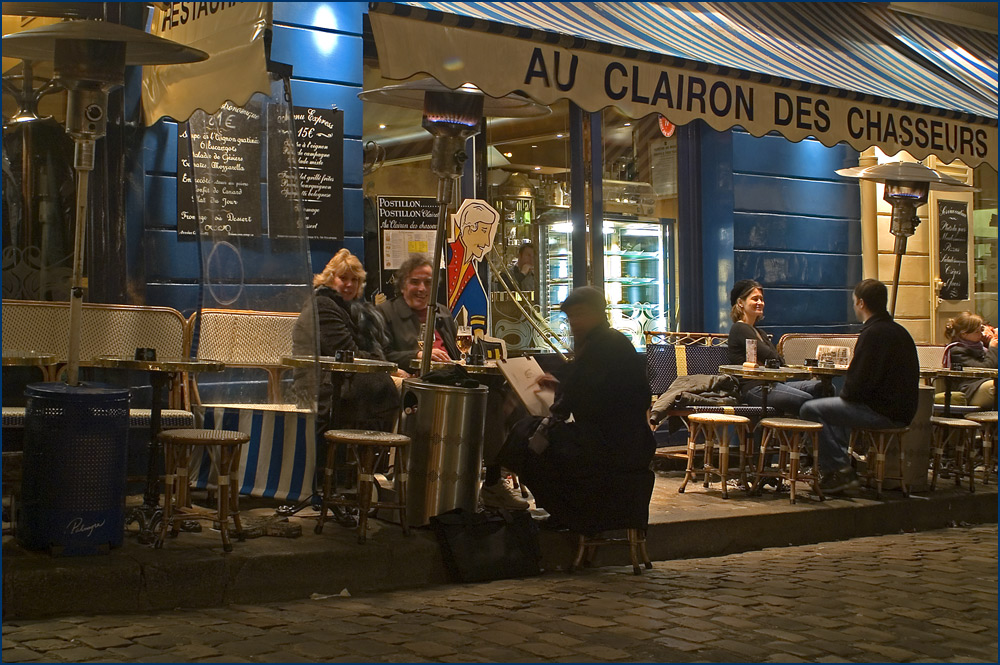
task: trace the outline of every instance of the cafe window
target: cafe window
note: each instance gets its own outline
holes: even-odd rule
[[[643,332],[671,330],[676,317],[676,271],[674,267],[674,238],[678,207],[677,137],[674,126],[656,112],[638,120],[629,118],[612,107],[602,111],[603,173],[603,228],[605,293],[610,304],[612,325],[630,337],[637,347],[644,346]]]
[[[975,312],[994,326],[998,324],[998,228],[997,224],[998,204],[998,182],[997,171],[984,164],[974,169],[974,185],[980,190],[973,195],[973,240],[975,283]]]

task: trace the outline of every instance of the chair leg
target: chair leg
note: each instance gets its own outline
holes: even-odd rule
[[[896,435],[896,441],[898,448],[898,453],[900,473],[900,486],[903,496],[909,498],[909,490],[905,478],[906,472],[905,453],[901,437]]]
[[[729,456],[729,442],[726,436],[728,433],[727,428],[722,427],[719,439],[719,474],[721,478],[723,499],[728,499],[728,478]]]
[[[371,493],[373,488],[374,450],[369,446],[359,446],[358,455],[359,460],[358,469],[358,507],[359,511],[358,524],[358,543],[363,545],[366,541],[366,533],[371,500]]]
[[[648,554],[646,540],[647,530],[644,529],[639,531],[640,539],[639,544],[640,548],[640,552],[645,568],[652,570],[653,566]]]
[[[627,531],[630,557],[633,569],[633,574],[637,575],[641,574],[641,569],[639,563],[639,555],[638,530],[630,527]]]
[[[580,568],[583,561],[586,549],[586,538],[582,535],[578,535],[578,546],[576,554],[573,561],[570,566],[568,572],[572,572]]]
[[[707,489],[710,485],[710,472],[711,464],[714,454],[714,446],[717,432],[710,426],[706,426],[704,430],[703,474],[703,487]]]
[[[408,472],[406,459],[407,451],[401,448],[396,448],[395,461],[396,469],[397,499],[398,509],[403,535],[408,537],[409,533],[406,511],[407,472]]]
[[[335,472],[335,454],[336,444],[327,441],[326,459],[325,462],[323,484],[323,493],[319,517],[313,532],[321,535],[323,528],[332,495],[332,483]]]
[[[985,486],[989,484],[992,471],[992,437],[985,430],[982,435],[983,461],[983,477],[982,482]]]
[[[819,450],[819,437],[817,432],[813,431],[806,434],[812,439],[813,458],[812,475],[812,487],[819,497],[819,501],[825,501],[825,496],[820,486],[819,461],[820,463]]]
[[[696,449],[696,442],[699,428],[696,422],[689,425],[689,432],[687,448],[687,462],[684,480],[678,490],[679,493],[683,493],[688,483],[694,476],[694,469]]]
[[[938,477],[944,450],[945,440],[944,434],[941,427],[935,427],[933,433],[933,443],[934,445],[932,461],[932,476],[930,486],[930,490],[934,490],[936,486],[936,482]]]
[[[161,548],[165,539],[171,523],[171,518],[173,513],[174,489],[174,485],[176,477],[175,469],[176,465],[174,447],[173,445],[164,445],[164,452],[165,467],[164,490],[164,504],[161,521],[159,537],[154,541],[154,548]]]
[[[800,453],[799,449],[800,443],[800,437],[798,432],[789,433],[788,451],[789,459],[789,470],[788,474],[790,486],[790,504],[796,504],[796,485],[798,481]]]

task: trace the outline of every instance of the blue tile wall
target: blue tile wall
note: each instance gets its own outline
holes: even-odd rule
[[[730,327],[728,293],[736,279],[753,278],[765,285],[765,326],[772,332],[833,332],[857,329],[850,298],[853,286],[861,277],[860,203],[857,183],[837,176],[834,170],[857,164],[858,153],[846,146],[826,147],[812,139],[794,143],[776,135],[756,138],[738,129],[730,132],[704,132],[702,144],[702,235],[704,262],[706,329],[724,331]]]
[[[273,6],[272,59],[293,65],[292,92],[294,105],[344,110],[344,240],[310,240],[309,255],[313,272],[318,272],[338,249],[345,247],[363,256],[362,130],[362,104],[356,95],[362,90],[363,17],[368,5],[363,2],[280,2]],[[171,306],[188,316],[198,308],[201,298],[201,271],[196,240],[177,236],[176,169],[177,147],[176,122],[162,120],[145,131],[142,143],[143,186],[130,193],[128,204],[130,245],[136,245],[135,256],[144,263],[144,293],[136,299],[147,304]],[[281,284],[247,284],[244,299],[254,307],[265,308],[271,302],[281,309],[289,286]],[[274,266],[268,239],[263,237],[255,249],[243,249],[244,262],[266,269]]]

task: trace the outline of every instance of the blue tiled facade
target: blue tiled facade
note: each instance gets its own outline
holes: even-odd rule
[[[681,275],[681,286],[699,277],[703,284],[704,330],[728,331],[729,290],[736,279],[752,276],[767,287],[767,326],[773,332],[813,331],[834,332],[852,328],[850,289],[861,276],[860,215],[858,186],[835,176],[835,169],[857,164],[857,153],[845,145],[828,148],[810,139],[795,144],[779,136],[756,138],[741,131],[719,132],[701,132],[700,172],[680,176],[700,178],[701,215],[690,231],[701,234],[701,275]],[[362,2],[274,2],[273,59],[293,66],[292,93],[295,105],[344,110],[344,241],[311,240],[309,257],[315,273],[341,245],[363,256],[362,104],[356,95],[362,90],[363,17],[368,5]],[[129,266],[136,301],[178,308],[187,316],[199,306],[201,273],[196,239],[178,236],[176,191],[177,123],[162,121],[145,132],[141,165],[142,191],[130,191],[129,257],[142,257],[141,265]],[[266,300],[267,283],[249,286]]]
[[[857,183],[837,177],[835,170],[857,164],[858,153],[846,145],[828,148],[813,139],[794,143],[780,136],[754,137],[741,131],[704,132],[701,148],[702,231],[705,329],[724,332],[731,326],[729,292],[736,279],[754,278],[765,286],[766,306],[763,327],[778,335],[789,332],[838,332],[854,329],[850,295],[855,283],[861,279],[860,203]]]
[[[310,240],[310,257],[313,271],[317,272],[341,246],[357,254],[363,253],[362,134],[362,105],[357,95],[362,89],[362,25],[367,2],[283,2],[273,4],[273,33],[271,56],[273,60],[293,65],[292,96],[294,105],[342,109],[344,113],[344,240]],[[141,191],[129,192],[129,256],[142,257],[141,264],[128,267],[133,280],[134,299],[145,304],[171,306],[188,315],[197,309],[199,302],[201,273],[197,242],[194,237],[179,237],[177,233],[177,124],[169,121],[161,121],[146,131],[143,140]],[[282,289],[283,285],[253,284],[248,289],[259,293],[259,302],[267,302],[268,289]],[[266,251],[261,251],[253,260],[267,260]]]

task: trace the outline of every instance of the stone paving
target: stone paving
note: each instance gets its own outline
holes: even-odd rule
[[[362,596],[325,596],[301,601],[155,613],[4,622],[2,662],[630,662],[997,662],[997,524],[992,524],[754,551],[720,557],[656,562],[653,570],[633,577],[630,567],[612,567],[471,585],[451,585]]]

